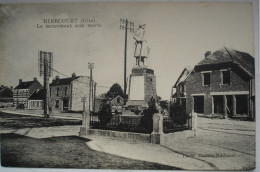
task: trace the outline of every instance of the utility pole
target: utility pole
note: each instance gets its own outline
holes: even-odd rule
[[[94,91],[93,96],[93,112],[95,112],[95,105],[96,91],[96,87],[97,83],[95,83],[94,85],[94,89],[93,93]]]
[[[92,83],[93,85],[92,80],[92,70],[94,67],[94,63],[90,63],[89,61],[88,66],[89,70],[90,68],[90,83],[89,88],[90,86],[89,91],[89,111],[91,111],[91,107],[92,93]]]
[[[134,33],[132,32],[134,32],[134,22],[128,21],[128,19],[120,19],[120,29],[125,30],[125,42],[124,57],[124,106],[126,103],[126,89],[127,83],[126,79],[127,63],[127,31],[129,28],[130,32]],[[129,23],[129,27],[128,25]]]
[[[49,99],[50,95],[49,86],[49,77],[52,76],[52,68],[51,70],[53,63],[53,56],[52,52],[49,52],[39,51],[39,69],[40,77],[43,73],[44,77],[44,111],[44,117],[48,118],[50,117],[49,110]],[[43,62],[43,66],[42,64]]]

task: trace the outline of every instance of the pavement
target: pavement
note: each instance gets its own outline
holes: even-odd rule
[[[86,143],[89,148],[93,150],[102,152],[119,156],[132,159],[145,161],[157,163],[161,164],[175,167],[188,170],[216,170],[215,166],[205,161],[194,158],[189,157],[179,153],[174,152],[167,148],[160,145],[148,143],[144,143],[131,140],[125,140],[117,138],[113,138],[92,136],[88,136],[87,138],[93,140]]]

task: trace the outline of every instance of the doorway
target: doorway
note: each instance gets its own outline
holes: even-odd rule
[[[204,112],[204,96],[196,96],[192,97],[194,98],[194,111],[195,113],[199,113],[203,114]]]

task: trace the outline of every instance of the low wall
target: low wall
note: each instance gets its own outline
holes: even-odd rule
[[[150,134],[136,133],[128,132],[114,131],[108,130],[92,129],[88,129],[87,134],[88,132],[88,135],[104,136],[111,137],[122,138],[136,140],[149,143],[151,142],[151,139]]]

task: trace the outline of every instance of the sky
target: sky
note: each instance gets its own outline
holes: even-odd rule
[[[169,100],[172,87],[185,66],[193,66],[203,59],[206,51],[215,51],[224,47],[246,52],[254,56],[253,16],[251,3],[221,3],[199,2],[190,3],[172,2],[158,3],[154,2],[122,3],[73,3],[51,4],[6,4],[0,6],[0,85],[17,86],[20,78],[24,81],[29,81],[36,77],[42,83],[43,79],[38,72],[38,51],[41,50],[53,52],[54,63],[52,68],[68,76],[72,74],[89,76],[88,62],[94,63],[93,78],[97,83],[97,95],[104,93],[115,83],[119,83],[123,89],[124,73],[124,52],[125,34],[124,30],[120,30],[120,18],[127,19],[134,22],[135,29],[141,24],[146,24],[146,39],[151,51],[144,64],[155,71],[157,94],[165,100]],[[101,27],[87,27],[86,22],[82,28],[59,28],[46,28],[43,19],[67,19],[78,18],[78,23],[83,19],[91,20],[95,19],[95,24]],[[128,32],[127,43],[127,78],[131,73],[131,69],[135,66],[133,33]],[[43,28],[37,28],[37,24],[43,26]],[[60,74],[54,72],[53,77]]]

